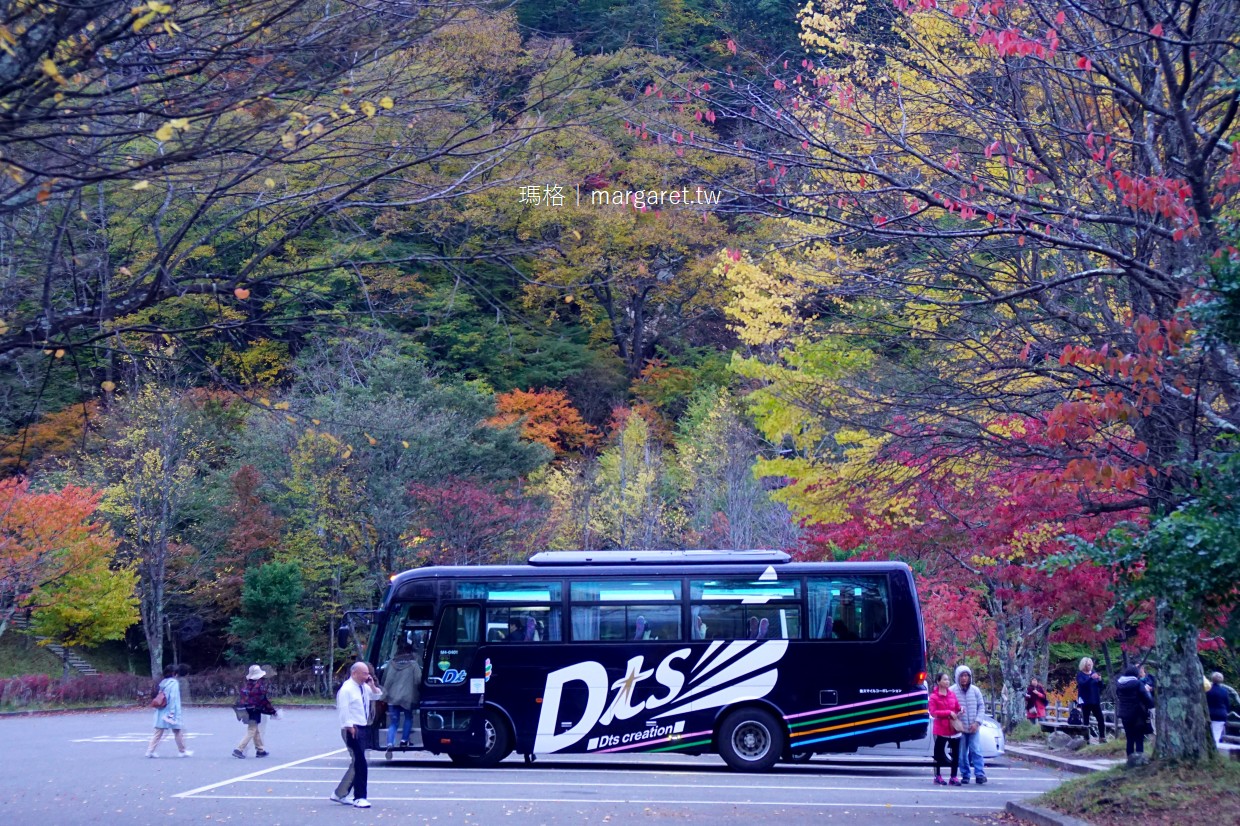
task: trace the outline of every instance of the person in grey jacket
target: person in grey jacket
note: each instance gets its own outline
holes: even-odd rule
[[[962,784],[968,784],[971,775],[975,777],[978,785],[987,783],[983,759],[980,749],[980,718],[985,709],[984,699],[980,690],[972,684],[972,671],[968,666],[962,665],[955,669],[956,682],[951,688],[961,706],[960,719],[964,726],[959,747],[959,763]]]
[[[402,736],[399,742],[399,747],[408,747],[412,732],[413,715],[420,698],[421,666],[408,643],[402,641],[395,656],[384,667],[384,689],[388,706],[388,750],[398,745],[396,735],[403,718]]]

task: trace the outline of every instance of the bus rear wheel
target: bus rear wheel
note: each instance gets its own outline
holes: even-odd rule
[[[481,755],[450,754],[450,759],[455,764],[468,767],[489,767],[497,764],[507,757],[513,750],[511,735],[503,715],[493,709],[486,709],[484,719],[484,735],[485,749]]]
[[[782,722],[769,712],[759,708],[745,708],[732,713],[724,721],[719,731],[719,754],[732,769],[740,771],[767,771],[777,763],[784,751],[786,736]]]

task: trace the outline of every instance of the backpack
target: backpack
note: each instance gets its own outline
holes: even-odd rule
[[[1070,708],[1067,722],[1069,726],[1084,726],[1084,719],[1079,706],[1075,705]]]
[[[161,709],[166,707],[168,702],[166,694],[161,688],[157,687],[150,702],[150,706],[157,709]]]

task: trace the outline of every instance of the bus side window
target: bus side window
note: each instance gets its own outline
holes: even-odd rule
[[[810,577],[808,583],[810,638],[846,641],[865,641],[879,639],[890,624],[890,600],[886,575],[876,574],[826,578]]]
[[[561,610],[559,606],[513,606],[489,604],[487,608],[487,631],[486,638],[488,642],[527,642],[558,641],[562,639],[561,630]]]
[[[639,580],[606,580],[573,582],[570,587],[570,601],[569,615],[573,641],[682,640],[680,599],[681,585],[680,581],[658,577]]]

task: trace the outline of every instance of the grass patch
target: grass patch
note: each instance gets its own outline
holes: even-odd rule
[[[1090,758],[1111,758],[1124,759],[1126,755],[1126,740],[1122,735],[1110,738],[1103,744],[1094,744],[1086,745],[1076,752],[1079,756]],[[1152,747],[1154,740],[1154,736],[1147,736],[1145,742],[1145,749],[1147,756],[1152,756]]]
[[[41,674],[57,677],[61,675],[63,666],[59,658],[44,648],[35,644],[34,640],[25,634],[17,632],[10,628],[0,637],[0,679],[29,674]]]
[[[1240,764],[1221,759],[1194,767],[1161,765],[1157,762],[1135,769],[1121,767],[1071,780],[1032,802],[1088,821],[1099,826],[1182,826],[1186,823],[1240,823]]]
[[[1006,735],[1006,739],[1011,742],[1036,744],[1045,742],[1046,737],[1037,724],[1030,722],[1026,720],[1021,722],[1010,732]]]
[[[149,674],[149,661],[144,652],[137,658],[132,657],[124,640],[105,642],[94,648],[77,648],[73,650],[87,660],[94,668],[103,673],[113,672],[145,675]]]
[[[310,695],[304,696],[279,696],[272,694],[269,699],[277,709],[288,706],[296,706],[315,707],[327,705],[334,706],[334,696],[315,697]],[[236,701],[236,697],[228,697],[220,698],[205,698],[200,701],[194,701],[196,705],[226,707],[232,707]]]

